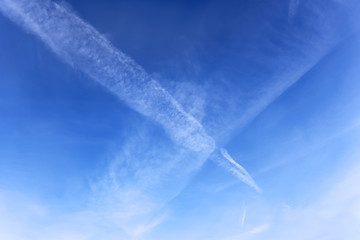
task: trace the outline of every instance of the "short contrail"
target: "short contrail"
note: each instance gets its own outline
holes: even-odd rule
[[[62,59],[73,67],[80,70],[101,84],[127,104],[131,108],[161,124],[174,142],[204,156],[209,156],[214,152],[218,152],[217,161],[241,180],[258,190],[259,190],[251,176],[227,154],[225,150],[217,148],[214,139],[209,136],[203,127],[194,117],[187,113],[177,101],[156,81],[147,74],[144,69],[115,47],[96,30],[70,11],[58,4],[49,0],[0,0],[0,12],[21,26],[26,30],[36,35]]]
[[[245,207],[244,206],[243,216],[242,214],[241,223],[241,227],[245,226],[244,225],[247,212],[247,208]]]

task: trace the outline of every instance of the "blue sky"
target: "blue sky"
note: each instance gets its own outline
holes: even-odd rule
[[[360,48],[359,21],[360,5],[356,0],[224,1],[102,1],[0,0],[0,238],[13,240],[28,239],[140,239],[148,240],[175,239],[243,240],[252,239],[357,239],[360,233],[360,191],[357,187],[360,177],[360,95]]]

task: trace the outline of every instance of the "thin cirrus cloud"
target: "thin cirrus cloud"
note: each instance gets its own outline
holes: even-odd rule
[[[317,67],[319,63],[325,57],[340,43],[355,31],[353,24],[341,25],[342,23],[339,19],[339,15],[346,13],[351,12],[350,7],[345,5],[345,2],[350,4],[353,1],[344,1],[340,3],[333,2],[329,2],[329,6],[325,7],[318,2],[314,1],[306,1],[292,0],[287,4],[289,5],[288,14],[289,15],[288,26],[292,26],[282,30],[284,34],[274,40],[270,37],[277,36],[279,30],[275,27],[270,27],[268,31],[272,33],[263,36],[261,50],[255,58],[256,60],[274,70],[271,74],[266,74],[264,83],[260,86],[254,89],[253,95],[254,99],[244,104],[244,110],[238,116],[235,121],[230,122],[228,129],[234,130],[242,127],[250,122],[260,114],[277,99],[307,74]],[[293,24],[292,21],[300,21],[296,19],[298,10],[301,15],[301,25]],[[277,53],[270,57],[275,61],[269,61],[268,56],[265,54],[269,51]],[[303,16],[305,11],[308,16]]]
[[[61,197],[60,209],[54,206],[57,202],[48,204],[49,195],[38,200],[12,192],[0,190],[0,239],[214,239],[290,239],[321,239],[325,238],[354,239],[358,236],[359,210],[359,190],[353,187],[359,180],[358,152],[359,120],[357,112],[357,95],[358,57],[354,58],[359,43],[344,41],[356,24],[348,21],[348,6],[352,1],[330,1],[324,5],[322,1],[292,0],[281,2],[281,13],[266,8],[276,19],[267,20],[266,30],[251,43],[256,49],[249,58],[271,70],[262,72],[257,67],[255,75],[242,73],[235,76],[244,80],[229,83],[236,93],[243,88],[241,81],[249,83],[247,94],[238,95],[222,92],[215,97],[203,88],[206,98],[191,86],[185,85],[176,88],[177,92],[171,92],[171,86],[165,89],[130,58],[117,49],[104,37],[65,6],[53,0],[0,0],[0,12],[43,41],[61,60],[84,73],[105,87],[132,109],[163,126],[169,138],[147,121],[140,121],[126,136],[110,157],[111,161],[105,171],[90,187],[85,204],[75,210]],[[243,182],[260,191],[250,175],[221,146],[217,131],[232,132],[255,118],[277,99],[280,103],[260,117],[258,124],[251,125],[243,136],[244,144],[239,148],[250,146],[250,150],[240,151],[246,159],[252,159],[253,164],[263,167],[255,173],[267,193],[254,195],[231,187],[234,183],[224,182],[227,178],[210,171],[207,167],[186,187],[187,182],[206,159],[210,159],[234,175]],[[282,98],[278,98],[301,78],[305,80]],[[345,173],[342,167],[356,161],[357,168]],[[217,109],[214,103],[232,102]],[[187,96],[204,97],[197,102]],[[351,55],[336,45],[351,49]],[[338,177],[334,180],[333,171],[338,171]],[[335,182],[335,186],[329,188],[324,186]],[[14,69],[22,68],[15,61]],[[69,177],[62,174],[60,182]],[[278,19],[282,15],[284,20],[279,24]],[[5,174],[5,181],[12,182]],[[336,82],[334,89],[328,89]],[[85,165],[89,161],[83,157]],[[26,57],[26,51],[20,55]],[[190,94],[187,88],[194,90]]]
[[[352,12],[351,8],[343,3],[331,1],[325,6],[319,1],[299,1],[295,0],[284,3],[288,8],[288,14],[282,20],[281,26],[274,24],[265,24],[266,31],[258,30],[254,33],[249,33],[254,40],[250,41],[249,47],[237,46],[240,51],[244,51],[241,55],[246,61],[253,62],[267,70],[263,72],[256,70],[243,71],[239,69],[240,74],[236,74],[234,80],[241,82],[239,78],[245,78],[249,84],[240,87],[234,91],[235,98],[220,101],[227,106],[220,109],[221,113],[217,119],[205,119],[204,126],[215,126],[210,129],[217,129],[214,134],[218,139],[227,140],[259,115],[277,99],[290,89],[300,80],[317,68],[323,59],[354,32],[356,26],[347,18],[343,18]],[[270,14],[269,23],[278,17],[283,15],[279,12]],[[208,105],[211,110],[216,104],[217,100]],[[227,128],[221,128],[224,124]]]
[[[51,1],[30,1],[18,0],[14,1],[0,0],[0,8],[2,13],[31,33],[35,34],[63,60],[75,68],[79,69],[102,85],[133,109],[147,117],[161,124],[174,142],[203,156],[195,165],[200,166],[214,152],[216,156],[216,161],[223,165],[243,181],[259,191],[258,187],[247,171],[218,149],[214,139],[209,136],[201,124],[191,115],[184,111],[182,107],[158,82],[153,79],[137,64],[129,57],[116,48],[90,25],[68,10],[60,5]]]

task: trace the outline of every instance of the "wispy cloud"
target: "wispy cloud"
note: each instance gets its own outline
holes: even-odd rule
[[[247,208],[245,207],[244,206],[243,216],[242,214],[241,223],[242,228],[243,227],[245,222],[247,212]]]
[[[225,149],[221,148],[219,152],[221,153],[220,157],[215,159],[219,159],[219,164],[221,165],[230,171],[241,180],[251,186],[259,192],[261,192],[261,189],[257,186],[255,182],[247,171],[241,166],[232,159],[232,158]],[[222,158],[224,158],[228,161],[222,161]]]
[[[277,75],[271,79],[258,90],[256,94],[258,96],[255,100],[251,101],[250,100],[251,104],[242,116],[232,123],[234,124],[228,128],[233,129],[237,128],[242,127],[249,123],[261,113],[278,98],[289,89],[306,74],[313,69],[322,58],[329,50],[329,46],[319,53],[314,54],[307,59],[297,63],[289,62],[287,71],[282,72]]]
[[[338,172],[335,176],[328,176],[327,183],[332,182],[332,186],[327,186],[324,188],[320,189],[312,201],[306,200],[307,203],[299,204],[295,207],[291,207],[286,204],[282,203],[281,206],[276,206],[272,202],[270,207],[273,216],[257,214],[262,221],[265,217],[270,221],[264,224],[256,225],[241,232],[225,239],[229,240],[236,239],[250,239],[254,240],[261,239],[292,239],[301,240],[328,239],[357,239],[359,231],[360,215],[360,192],[358,188],[354,187],[360,178],[359,169],[360,166],[356,160],[359,156],[359,151],[355,151],[351,155],[355,164],[351,166],[350,170],[346,171],[341,170],[341,177]],[[265,207],[260,204],[256,206],[264,212],[269,211],[269,206]]]
[[[360,120],[356,119],[355,121],[346,127],[339,129],[335,132],[330,135],[325,136],[327,137],[320,138],[316,141],[313,142],[306,147],[303,148],[299,151],[292,151],[280,160],[275,161],[271,163],[271,164],[260,169],[258,171],[256,174],[262,174],[269,171],[282,166],[292,161],[296,160],[320,149],[323,148],[328,145],[335,140],[345,136],[347,134],[352,131],[353,131],[357,130],[360,126]]]
[[[167,216],[167,214],[166,212],[163,214],[158,218],[157,218],[149,223],[140,227],[135,230],[134,235],[135,236],[139,236],[144,233],[147,232],[155,227],[165,220]]]
[[[354,185],[360,180],[359,170],[360,165],[356,163],[351,170],[344,174],[340,180],[336,183],[317,201],[304,207],[300,207],[293,209],[288,209],[280,221],[273,225],[274,229],[269,234],[264,236],[265,238],[276,239],[286,239],[290,237],[293,239],[304,239],[308,240],[315,239],[355,239],[358,235],[359,231],[358,227],[360,222],[360,191]],[[360,157],[358,152],[353,157]]]
[[[105,239],[134,239],[133,237],[126,234],[123,230],[107,219],[100,213],[92,211],[80,211],[68,213],[60,213],[52,207],[45,206],[39,201],[35,199],[27,197],[19,193],[11,191],[4,191],[0,190],[0,238],[10,240],[33,239],[43,240],[47,239],[64,240],[81,240],[98,238]]]
[[[244,240],[249,239],[253,239],[257,238],[260,234],[267,231],[272,226],[268,223],[266,223],[254,227],[245,232],[235,236],[228,238],[223,239],[225,240],[229,240],[244,239]]]
[[[288,13],[290,18],[294,17],[296,13],[298,7],[300,3],[300,0],[290,0],[289,3],[289,8]]]
[[[173,141],[182,146],[196,152],[203,157],[198,159],[195,165],[200,166],[217,147],[214,139],[209,136],[201,124],[191,115],[186,112],[183,108],[161,85],[145,72],[143,68],[115,47],[96,30],[67,9],[51,1],[0,0],[0,9],[2,13],[31,33],[35,34],[63,60],[82,71],[102,85],[133,109],[162,125]],[[217,161],[226,162],[226,167],[243,181],[255,187],[253,180],[233,161],[225,157]]]
[[[116,95],[133,109],[161,124],[167,131],[175,142],[192,150],[208,154],[213,151],[215,147],[214,140],[208,136],[200,123],[193,117],[187,113],[183,109],[165,89],[161,87],[159,83],[153,79],[137,64],[129,57],[112,46],[110,42],[106,39],[91,26],[63,7],[50,1],[14,1],[2,0],[1,7],[3,13],[22,26],[39,37],[62,59],[73,66],[89,75]]]
[[[319,62],[330,53],[332,52],[334,48],[356,30],[356,24],[352,21],[343,20],[339,17],[348,16],[351,11],[350,9],[341,7],[333,1],[330,1],[328,6],[324,7],[319,1],[311,1],[291,0],[289,3],[289,14],[294,14],[298,11],[301,11],[300,15],[302,24],[300,25],[291,21],[284,23],[284,28],[279,29],[277,25],[269,25],[266,29],[265,33],[256,39],[252,46],[255,50],[250,53],[248,58],[269,70],[265,75],[257,74],[255,78],[245,76],[253,81],[262,83],[252,86],[249,90],[242,98],[237,105],[230,110],[225,110],[233,113],[230,121],[226,121],[227,127],[221,135],[221,138],[228,139],[235,131],[247,125],[259,115],[300,80],[318,66]]]

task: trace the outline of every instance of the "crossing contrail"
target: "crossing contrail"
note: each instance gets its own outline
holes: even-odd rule
[[[94,28],[68,9],[50,0],[0,0],[0,11],[6,16],[29,32],[37,36],[54,52],[64,61],[73,67],[80,70],[102,85],[133,109],[163,126],[166,132],[175,143],[203,155],[204,162],[212,153],[216,153],[216,161],[223,166],[241,180],[259,191],[258,187],[247,171],[233,160],[226,151],[217,147],[214,139],[207,134],[201,123],[196,120],[192,115],[188,114],[178,102],[155,80],[140,66],[129,57],[115,47]]]

